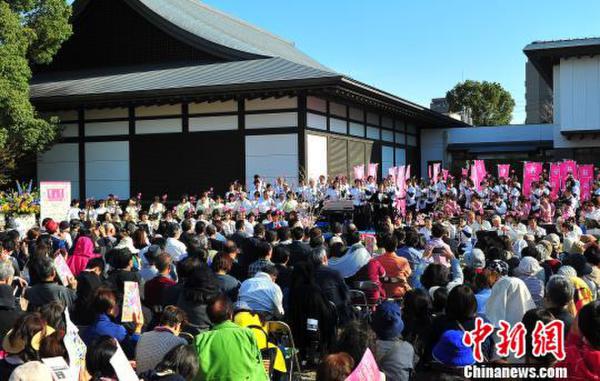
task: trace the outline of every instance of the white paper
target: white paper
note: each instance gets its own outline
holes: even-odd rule
[[[70,359],[70,366],[73,374],[78,378],[81,368],[85,366],[85,360],[87,349],[85,344],[78,333],[79,330],[75,324],[71,321],[68,309],[65,309],[66,332],[63,341],[64,344]]]
[[[117,341],[117,350],[110,360],[110,364],[111,364],[117,376],[119,381],[140,381],[136,373],[129,362],[124,352],[121,347]]]
[[[53,357],[51,358],[46,358],[42,359],[42,362],[49,367],[52,372],[52,376],[54,381],[77,381],[79,378],[74,376],[64,358],[60,357]]]

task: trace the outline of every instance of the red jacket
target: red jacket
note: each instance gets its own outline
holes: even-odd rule
[[[569,333],[565,345],[565,352],[566,356],[564,360],[557,363],[554,367],[563,367],[567,368],[567,375],[569,380],[600,381],[600,351],[591,347],[583,338],[572,333]]]

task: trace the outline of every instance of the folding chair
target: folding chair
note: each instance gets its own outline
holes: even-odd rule
[[[277,348],[268,348],[268,344],[266,348],[260,349],[263,365],[267,374],[269,379],[272,380],[273,376],[274,369],[273,365],[275,361],[275,357],[277,352]],[[257,325],[250,325],[245,328],[251,329],[256,337],[258,335],[263,335],[265,339],[265,343],[269,342],[269,338],[267,332],[265,332],[263,328]]]
[[[368,300],[364,291],[354,289],[350,289],[349,292],[351,303],[360,318],[369,318],[370,314]]]
[[[375,282],[371,281],[357,281],[353,282],[353,288],[357,290],[361,291],[366,294],[371,294],[376,292],[379,290],[379,286]],[[367,297],[367,302],[369,306],[369,307],[373,308],[378,304],[380,303],[380,300],[378,300],[373,303],[368,303],[369,301]]]
[[[301,369],[298,357],[298,351],[295,345],[291,329],[285,322],[279,321],[268,321],[266,324],[268,334],[277,340],[275,341],[282,350],[287,362],[288,358],[290,363],[288,367],[288,380],[293,381],[294,367],[299,374]]]

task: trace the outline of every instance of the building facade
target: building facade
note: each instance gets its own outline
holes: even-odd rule
[[[323,175],[351,175],[353,165],[374,162],[380,163],[380,174],[387,174],[387,167],[410,163],[417,171],[420,163],[420,129],[465,125],[460,122],[336,72],[303,53],[287,41],[193,0],[77,0],[73,6],[73,36],[64,44],[51,65],[35,67],[30,96],[37,109],[48,116],[57,115],[63,128],[62,140],[37,159],[37,180],[71,180],[74,196],[101,198],[112,192],[122,198],[142,192],[144,199],[167,192],[172,199],[184,193],[196,193],[214,186],[216,191],[224,191],[227,184],[235,180],[248,182],[256,173],[270,180],[282,175],[294,184],[301,178]]]
[[[421,130],[421,168],[422,172],[430,162],[442,162],[447,166],[457,169],[465,164],[465,160],[484,159],[491,163],[504,162],[517,164],[527,161],[559,161],[563,159],[573,159],[581,163],[600,165],[600,38],[534,42],[523,48],[528,59],[526,78],[527,124],[502,126],[445,128],[426,128]]]

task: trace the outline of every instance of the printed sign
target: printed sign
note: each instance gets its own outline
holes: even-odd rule
[[[118,342],[117,342],[117,349],[114,355],[110,358],[110,363],[114,370],[117,376],[119,381],[140,381],[125,354]]]
[[[140,296],[139,290],[139,286],[137,282],[126,281],[124,284],[124,293],[123,300],[122,317],[121,322],[133,322],[133,314],[137,313],[140,318],[142,318],[142,312]]]
[[[54,357],[50,358],[43,358],[42,361],[50,369],[52,373],[52,377],[54,381],[76,381],[79,377],[73,377],[70,369],[63,357]]]
[[[79,330],[75,324],[71,321],[68,309],[65,309],[64,315],[65,313],[66,330],[63,342],[67,351],[70,362],[70,366],[74,379],[78,379],[81,368],[85,367],[85,359],[87,351],[87,347],[79,335]]]
[[[40,184],[40,220],[47,218],[51,218],[56,221],[61,221],[65,220],[69,209],[71,198],[71,182],[66,182],[42,181]]]
[[[68,286],[68,280],[74,276],[67,264],[63,256],[59,254],[54,259],[54,263],[57,274],[61,282],[64,286]]]
[[[379,370],[375,359],[371,351],[367,348],[361,360],[353,372],[347,377],[345,381],[383,381],[385,378]]]

